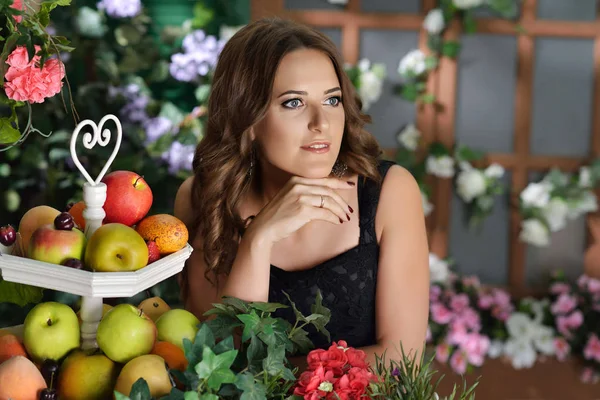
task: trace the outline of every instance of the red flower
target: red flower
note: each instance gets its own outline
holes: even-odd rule
[[[324,398],[332,392],[333,386],[335,379],[333,371],[326,371],[323,366],[319,366],[314,370],[308,370],[302,373],[294,390],[294,395],[303,396],[305,400],[312,400]],[[332,390],[326,390],[330,388]]]
[[[346,354],[343,349],[337,347],[331,346],[329,350],[318,349],[311,351],[307,357],[307,361],[309,369],[314,370],[319,366],[323,366],[326,370],[332,370],[337,375],[342,375],[344,366],[349,362]]]

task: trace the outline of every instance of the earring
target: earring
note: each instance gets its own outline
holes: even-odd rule
[[[256,153],[255,148],[253,145],[250,155],[250,164],[248,172],[248,177],[251,178],[252,178],[254,169],[255,168],[256,158]]]
[[[348,166],[344,162],[337,160],[336,161],[331,172],[333,175],[339,178],[342,178],[345,174],[348,168]]]

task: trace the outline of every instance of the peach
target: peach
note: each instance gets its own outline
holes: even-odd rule
[[[54,220],[61,212],[56,209],[45,205],[41,205],[28,210],[21,218],[18,231],[20,234],[22,242],[22,248],[25,249],[25,254],[29,246],[30,238],[37,228],[47,224],[52,224]]]
[[[28,357],[25,349],[18,337],[12,334],[6,334],[0,336],[0,364],[14,356],[21,356]]]
[[[0,400],[37,400],[41,390],[47,388],[46,383],[41,373],[35,365],[28,359],[22,356],[14,356],[0,365]]]

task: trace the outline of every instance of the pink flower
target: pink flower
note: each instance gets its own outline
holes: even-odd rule
[[[590,278],[588,282],[588,289],[590,293],[595,294],[600,294],[600,280],[598,279]]]
[[[467,356],[468,362],[476,366],[480,366],[483,365],[484,359],[489,349],[490,345],[490,341],[488,337],[483,335],[473,333],[467,335],[464,341],[461,346],[461,349],[465,352]]]
[[[555,295],[564,294],[568,294],[570,291],[570,287],[567,283],[558,282],[553,284],[552,284],[550,288],[550,293],[551,293]]]
[[[450,306],[452,310],[456,312],[460,312],[464,310],[469,304],[469,299],[467,295],[463,293],[453,296],[450,301]]]
[[[481,328],[480,316],[473,308],[467,307],[463,312],[459,314],[456,318],[468,328],[475,331],[479,331]]]
[[[511,306],[507,307],[498,306],[494,306],[492,309],[492,316],[497,319],[501,321],[506,322],[510,316],[512,312],[512,308]]]
[[[493,294],[496,305],[507,308],[511,307],[511,298],[509,293],[503,290],[499,289],[493,289]]]
[[[465,341],[468,334],[465,325],[458,321],[453,321],[450,325],[450,330],[447,335],[447,340],[449,344],[456,345],[462,345]]]
[[[579,328],[583,322],[583,314],[578,310],[567,316],[561,316],[557,317],[557,329],[561,334],[567,338],[571,338],[572,335],[571,330]]]
[[[437,361],[443,364],[445,364],[448,360],[450,353],[450,347],[447,343],[443,343],[436,346],[436,353],[435,357]]]
[[[21,0],[14,0],[11,6],[11,8],[18,10],[23,10],[23,1]],[[17,23],[20,23],[21,22],[23,17],[21,16],[15,16],[13,17]]]
[[[560,337],[556,337],[555,339],[554,337],[554,343],[555,353],[559,361],[565,361],[570,352],[570,347],[568,343],[564,338]]]
[[[441,294],[441,289],[440,287],[436,285],[432,285],[431,287],[430,285],[430,302],[436,302],[438,301]]]
[[[593,368],[589,367],[585,367],[582,371],[580,378],[583,383],[590,384],[594,384],[598,383],[599,379],[599,375],[595,372]]]
[[[600,340],[596,334],[591,334],[586,345],[584,349],[584,357],[589,360],[594,360],[600,363]]]
[[[493,305],[495,300],[493,296],[488,294],[484,294],[480,296],[478,300],[478,307],[484,310],[488,309]]]
[[[443,305],[439,303],[433,303],[430,308],[433,321],[439,324],[447,324],[451,320],[453,315],[450,310]]]
[[[551,310],[553,314],[566,314],[570,312],[577,306],[577,302],[576,298],[565,293],[562,293],[558,298],[551,306]]]
[[[462,375],[466,372],[467,364],[467,359],[465,355],[462,351],[458,350],[457,349],[452,355],[450,359],[450,365],[455,372]]]
[[[51,97],[60,92],[62,85],[62,80],[65,75],[64,65],[58,59],[51,59],[46,61],[42,70],[36,65],[40,57],[35,55],[32,61],[28,60],[27,49],[23,46],[18,46],[8,57],[6,62],[10,66],[5,76],[5,91],[7,96],[13,100],[22,101],[27,101],[33,103],[42,103],[45,98]],[[37,45],[36,50],[41,49]]]
[[[588,282],[590,278],[586,275],[582,275],[578,278],[577,283],[580,289],[585,290],[586,290]]]

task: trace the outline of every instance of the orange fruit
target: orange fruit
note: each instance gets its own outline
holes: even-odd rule
[[[82,213],[85,208],[86,207],[84,201],[80,201],[76,203],[69,209],[68,213],[72,215],[75,223],[83,230],[85,229],[85,220]]]
[[[150,240],[155,241],[159,249],[161,256],[167,255],[179,251],[187,244],[188,238],[188,231],[184,223],[174,216],[167,214],[156,214],[145,218],[136,225],[136,230],[146,242]]]
[[[5,334],[0,337],[0,364],[14,356],[20,356],[27,357],[27,353],[22,343],[18,337],[14,335],[10,334]]]
[[[163,341],[157,341],[152,349],[151,353],[159,356],[163,358],[169,367],[171,369],[175,369],[184,372],[188,366],[188,362],[186,358],[182,349],[175,345],[169,342]]]

